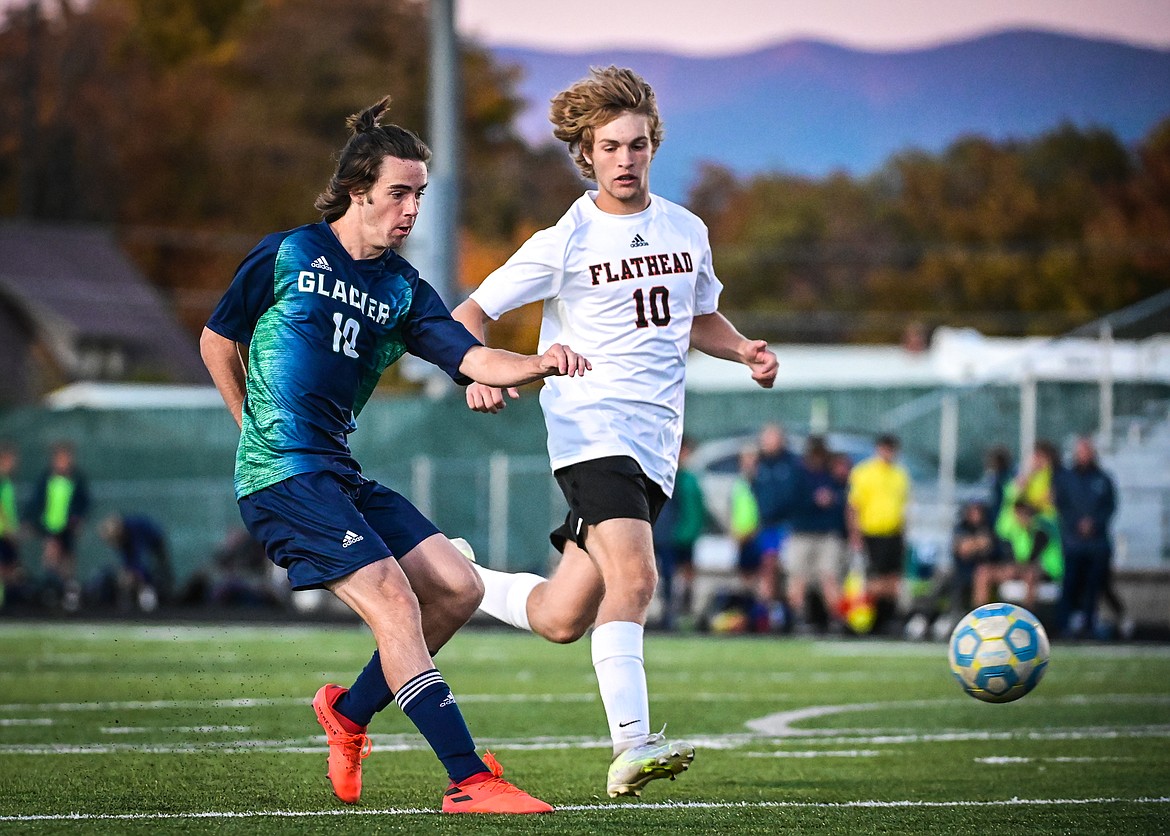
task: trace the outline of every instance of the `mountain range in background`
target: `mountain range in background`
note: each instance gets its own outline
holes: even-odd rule
[[[498,60],[522,69],[518,92],[529,104],[517,123],[522,136],[534,144],[552,141],[546,107],[551,96],[585,74],[590,66],[626,65],[640,72],[655,88],[667,136],[654,166],[652,189],[670,199],[684,200],[702,161],[718,162],[741,176],[774,171],[819,177],[837,170],[860,176],[876,170],[895,153],[914,148],[936,153],[964,134],[977,134],[997,140],[1032,137],[1066,122],[1082,127],[1105,127],[1132,145],[1170,113],[1170,50],[1033,30],[1011,30],[929,48],[895,52],[871,52],[810,40],[794,40],[749,53],[716,57],[696,57],[662,52],[621,50],[568,53],[502,46],[491,48]]]

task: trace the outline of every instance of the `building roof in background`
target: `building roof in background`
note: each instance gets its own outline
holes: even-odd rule
[[[1085,337],[1053,338],[991,338],[971,329],[937,328],[927,350],[916,352],[892,345],[772,345],[781,365],[776,386],[783,389],[874,387],[922,387],[1017,383],[1028,377],[1053,381],[1096,381],[1106,376],[1115,381],[1142,381],[1170,383],[1170,336],[1160,335],[1140,341],[1104,340]],[[688,362],[687,387],[696,391],[745,390],[757,387],[741,365],[694,352]]]
[[[149,374],[184,383],[207,380],[193,337],[178,324],[160,295],[130,261],[108,229],[91,226],[21,222],[0,222],[0,292],[19,305],[55,352],[87,344],[117,346],[125,351],[128,361],[126,375]]]
[[[223,401],[217,389],[213,386],[86,382],[73,384],[54,391],[44,398],[45,405],[54,410],[63,410],[79,408],[110,410],[127,409],[131,410],[144,409],[225,407]]]

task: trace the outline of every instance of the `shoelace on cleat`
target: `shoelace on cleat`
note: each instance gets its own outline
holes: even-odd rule
[[[484,763],[495,778],[502,778],[504,771],[503,767],[491,751],[485,751],[483,759]]]
[[[342,751],[346,758],[346,768],[350,771],[355,771],[360,768],[360,761],[368,757],[372,749],[372,742],[366,734],[349,734],[343,732],[330,737],[328,742],[332,746],[336,745],[344,747]],[[352,750],[356,746],[358,758],[354,759]]]
[[[483,759],[484,763],[488,768],[493,777],[484,780],[464,789],[466,791],[486,790],[491,794],[507,793],[512,794],[526,794],[522,789],[503,779],[504,769],[492,752],[486,751]]]

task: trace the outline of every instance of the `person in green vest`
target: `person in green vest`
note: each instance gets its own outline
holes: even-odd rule
[[[45,601],[68,611],[76,611],[80,606],[80,587],[76,579],[75,552],[76,541],[88,513],[90,501],[87,482],[77,467],[74,448],[69,442],[59,442],[52,445],[49,467],[37,484],[28,507],[27,520],[42,538],[42,561]]]
[[[0,607],[20,600],[25,586],[26,577],[19,551],[19,519],[14,478],[19,462],[19,453],[13,444],[0,444]]]
[[[986,572],[976,578],[975,603],[979,605],[990,601],[993,587],[1007,580],[1023,580],[1026,585],[1024,606],[1030,610],[1035,606],[1038,587],[1043,582],[1061,583],[1064,572],[1064,561],[1058,523],[1051,515],[1042,512],[1023,497],[1014,498],[1008,509],[1013,516],[1014,523],[1008,543],[1014,560],[988,566]]]
[[[689,611],[691,590],[694,577],[693,555],[695,543],[706,528],[707,515],[703,492],[698,476],[689,465],[695,442],[685,434],[681,441],[674,492],[664,505],[653,528],[654,545],[659,571],[659,590],[663,603],[662,627],[673,630],[678,613]]]

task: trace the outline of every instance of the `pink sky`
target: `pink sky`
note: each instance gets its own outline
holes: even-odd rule
[[[490,45],[525,45],[567,51],[604,47],[639,47],[694,54],[734,53],[797,37],[813,37],[855,47],[883,50],[922,46],[1005,28],[1030,27],[1111,38],[1142,45],[1170,49],[1170,0],[884,0],[623,0],[610,4],[569,3],[558,0],[455,0],[457,25],[462,35]]]

